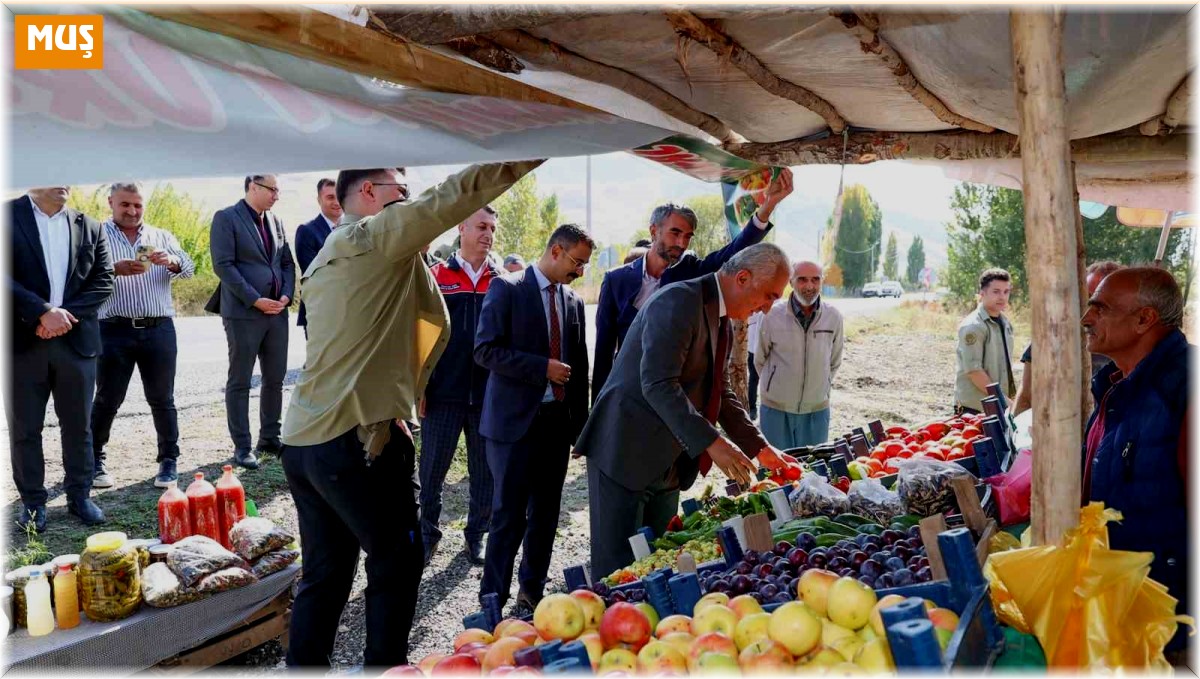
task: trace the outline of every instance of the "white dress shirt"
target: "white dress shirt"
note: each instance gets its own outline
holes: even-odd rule
[[[103,223],[113,261],[135,260],[137,256],[136,249],[139,245],[150,245],[166,253],[180,264],[180,273],[171,272],[168,267],[150,264],[148,270],[140,274],[115,277],[113,294],[101,306],[97,314],[100,320],[116,317],[126,318],[175,317],[170,282],[180,279],[191,278],[195,271],[195,264],[171,232],[143,224],[136,241],[132,244],[118,226],[111,219]]]
[[[460,267],[466,272],[472,283],[473,287],[477,287],[479,281],[487,267],[487,260],[485,260],[478,270],[475,270],[471,264],[461,256],[461,251],[455,252],[455,257]]]
[[[641,287],[633,302],[634,308],[640,309],[643,305],[660,287],[661,279],[653,276],[649,274],[645,266],[645,256],[642,260],[643,275]],[[744,228],[749,228],[752,226],[761,230],[766,228],[766,224],[760,221],[756,214],[751,217],[750,223]]]
[[[46,268],[48,273],[51,293],[48,301],[52,307],[62,307],[69,267],[70,251],[70,225],[65,208],[61,209],[54,215],[46,215],[30,197],[33,211],[37,225]]]

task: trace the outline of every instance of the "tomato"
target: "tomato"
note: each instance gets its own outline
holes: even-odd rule
[[[980,430],[973,426],[968,426],[963,429],[961,434],[962,438],[967,439],[972,439],[980,436],[982,433]]]
[[[871,452],[870,459],[875,460],[881,462],[886,461],[888,458],[887,454],[883,451]]]
[[[785,469],[784,474],[785,478],[790,481],[794,481],[800,479],[802,475],[802,469],[798,466],[790,465]]]
[[[890,457],[894,457],[904,450],[904,445],[900,443],[888,443],[885,447],[886,456]]]

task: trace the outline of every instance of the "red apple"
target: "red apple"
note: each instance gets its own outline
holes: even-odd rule
[[[381,676],[385,677],[398,676],[424,676],[424,674],[418,667],[411,665],[401,665],[390,668],[382,673]]]
[[[484,655],[481,662],[483,672],[488,673],[499,667],[515,665],[514,653],[519,650],[528,646],[525,641],[515,637],[504,637],[491,644]]]
[[[454,650],[457,651],[467,644],[474,642],[481,642],[485,644],[489,644],[493,642],[495,638],[492,634],[484,630],[472,628],[462,631],[454,638],[453,645]]]
[[[433,667],[439,662],[447,657],[447,654],[434,653],[427,656],[420,661],[417,666],[427,677],[431,672]]]
[[[652,634],[652,626],[646,615],[634,605],[626,602],[618,602],[606,610],[601,620],[599,633],[606,649],[625,648],[636,653],[648,642]]]
[[[582,608],[584,615],[584,628],[593,630],[598,628],[605,609],[604,599],[594,592],[584,589],[579,589],[570,593],[570,596],[574,598]]]
[[[456,653],[441,660],[434,665],[431,672],[431,676],[441,676],[445,675],[454,676],[458,676],[470,674],[476,675],[480,674],[481,667],[479,661],[475,658],[468,654],[462,654]]]

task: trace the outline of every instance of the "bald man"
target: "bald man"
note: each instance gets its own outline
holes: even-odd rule
[[[831,382],[841,362],[844,340],[843,317],[837,309],[821,302],[820,294],[823,276],[823,269],[814,262],[802,261],[793,266],[791,278],[792,292],[790,296],[775,303],[759,324],[757,350],[754,356],[755,367],[759,375],[760,403],[760,427],[768,442],[782,450],[825,442],[829,437]]]
[[[1179,602],[1175,612],[1189,614],[1188,448],[1188,383],[1190,355],[1195,350],[1181,330],[1185,305],[1178,283],[1168,271],[1153,267],[1134,267],[1116,271],[1104,278],[1090,298],[1082,321],[1088,350],[1113,359],[1091,379],[1095,406],[1088,422],[1084,448],[1082,502],[1099,502],[1122,513],[1122,521],[1108,524],[1111,549],[1154,553],[1149,576],[1166,587]],[[1177,665],[1185,659],[1186,633],[1182,626],[1167,648],[1168,659]]]

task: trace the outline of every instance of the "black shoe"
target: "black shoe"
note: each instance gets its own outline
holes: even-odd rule
[[[103,489],[112,488],[115,484],[107,472],[103,461],[96,460],[94,468],[94,475],[92,487],[96,489]]]
[[[425,543],[424,550],[424,566],[428,566],[437,550],[439,541],[434,540]]]
[[[166,458],[159,462],[159,470],[154,483],[155,487],[162,488],[167,488],[171,482],[178,482],[178,477],[175,458]]]
[[[259,461],[253,452],[249,451],[235,450],[233,458],[235,464],[244,468],[253,470],[259,468]]]
[[[273,443],[260,443],[256,448],[255,452],[261,455],[272,455],[278,457],[282,451],[282,446],[278,441]]]
[[[515,601],[517,606],[523,606],[529,609],[531,613],[534,609],[535,610],[542,597],[540,596],[534,597],[529,594],[522,588],[519,591]]]
[[[47,514],[45,505],[34,505],[24,504],[20,515],[17,522],[19,527],[23,530],[28,530],[27,526],[31,524],[37,533],[41,533],[45,531],[46,527]]]
[[[68,512],[77,517],[86,525],[90,526],[97,525],[104,523],[106,519],[101,509],[89,498],[82,497],[67,500]]]
[[[482,539],[467,539],[466,544],[466,550],[469,561],[475,565],[483,565],[485,561],[485,548]]]

